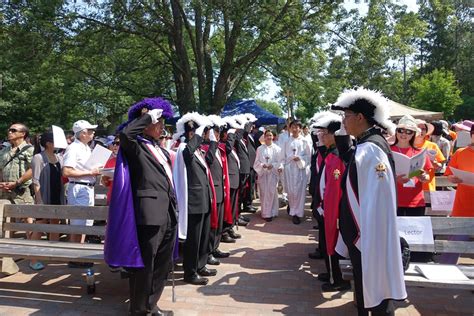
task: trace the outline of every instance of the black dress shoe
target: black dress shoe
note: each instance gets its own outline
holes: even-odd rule
[[[307,254],[309,255],[307,256],[311,259],[323,259],[324,257],[318,249],[316,249],[315,252]]]
[[[246,207],[244,208],[243,208],[242,212],[252,213],[256,213],[257,209],[253,207]]]
[[[204,278],[197,274],[193,274],[193,275],[186,277],[184,277],[184,282],[195,285],[205,285],[207,284],[209,280],[206,278]]]
[[[218,249],[213,252],[213,256],[216,258],[226,258],[230,256],[230,253],[228,252],[223,252]]]
[[[201,276],[213,276],[217,275],[217,270],[215,269],[208,269],[207,267],[201,268],[203,269],[198,270],[198,274]]]
[[[271,222],[272,220],[272,219],[270,216],[269,218],[265,218],[263,219],[267,222]]]
[[[325,282],[329,282],[330,277],[329,274],[330,273],[319,273],[317,277],[319,281]]]
[[[240,239],[242,236],[241,235],[236,233],[231,229],[230,229],[228,233],[231,238],[236,239]]]
[[[248,224],[249,223],[243,220],[239,219],[238,220],[237,222],[238,226],[247,226]]]
[[[221,242],[226,243],[235,243],[236,241],[236,240],[232,238],[227,234],[223,235],[222,234],[221,241]]]
[[[351,288],[350,282],[342,282],[338,284],[332,284],[328,282],[329,283],[326,283],[322,284],[322,292],[336,292],[350,290]]]
[[[239,219],[244,220],[242,221],[250,222],[250,218],[246,216],[242,215],[239,215]]]
[[[151,315],[154,316],[173,316],[175,312],[167,310],[162,310],[158,308],[152,312]]]
[[[207,264],[214,265],[219,265],[220,263],[221,262],[217,259],[211,254],[208,256],[207,263]]]
[[[297,225],[300,224],[301,221],[300,218],[296,215],[295,214],[292,218],[292,220],[293,224]]]

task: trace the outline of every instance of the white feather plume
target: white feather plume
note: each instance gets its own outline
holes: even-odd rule
[[[244,115],[248,121],[252,122],[252,123],[257,121],[258,120],[255,116],[254,114],[250,113],[245,113]]]
[[[234,116],[226,116],[228,117],[224,117],[223,119],[231,128],[238,129],[240,128],[240,124],[236,122]]]
[[[177,121],[176,126],[176,134],[178,134],[178,137],[185,133],[185,130],[184,126],[187,122],[192,121],[196,123],[199,126],[205,125],[210,126],[211,124],[209,120],[204,116],[196,112],[189,112],[184,115]]]
[[[208,119],[211,121],[213,126],[217,126],[220,127],[225,125],[226,123],[226,121],[222,118],[220,116],[216,115],[212,114],[214,115],[208,115],[207,118]]]
[[[389,100],[383,96],[381,92],[367,89],[363,87],[358,87],[354,89],[347,89],[342,93],[339,96],[337,100],[334,105],[335,106],[343,109],[348,108],[356,101],[360,99],[365,99],[375,107],[373,119],[381,126],[386,129],[388,133],[393,129],[394,124],[390,120],[390,111]]]
[[[328,111],[318,113],[320,114],[316,120],[313,124],[316,128],[327,128],[331,122],[342,122],[342,117],[334,112]]]

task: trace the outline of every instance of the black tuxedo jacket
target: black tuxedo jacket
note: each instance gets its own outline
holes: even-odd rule
[[[177,224],[176,204],[175,195],[172,186],[164,168],[142,141],[141,143],[136,139],[152,121],[150,115],[145,114],[128,124],[120,133],[121,150],[129,165],[129,168],[136,220],[138,225],[152,225],[161,226],[168,222],[168,213],[173,224]],[[157,145],[157,150],[160,150]]]
[[[236,142],[235,134],[229,133],[228,132],[227,138],[227,142],[226,140],[225,144],[227,159],[229,177],[230,187],[232,189],[238,189],[239,187],[240,182],[239,177],[239,167],[238,163],[236,159],[232,153],[232,149],[234,148],[235,140]]]
[[[220,149],[218,149],[218,144],[216,141],[212,141],[209,143],[209,147],[205,157],[211,173],[214,185],[216,196],[216,203],[222,203],[224,198],[223,177],[223,169],[218,157],[217,158],[216,151]]]
[[[206,168],[198,158],[196,157],[195,152],[201,149],[199,147],[202,142],[202,137],[198,135],[194,135],[187,143],[185,148],[182,153],[184,161],[186,166],[187,176],[188,200],[188,214],[204,214],[210,212],[211,191],[206,171]],[[204,161],[204,154],[203,159]]]
[[[235,148],[237,152],[238,157],[240,161],[240,168],[239,172],[242,174],[249,174],[250,172],[250,162],[249,157],[248,146],[243,143],[244,141],[243,135],[244,131],[242,130],[237,130],[235,134],[236,138],[235,144]]]
[[[250,134],[247,134],[247,138],[246,136],[247,142],[247,147],[249,159],[250,167],[252,170],[256,157],[256,149],[257,147],[255,141]]]

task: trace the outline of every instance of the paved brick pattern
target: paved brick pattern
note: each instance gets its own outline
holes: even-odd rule
[[[248,215],[253,219],[247,228],[240,228],[238,232],[244,237],[234,244],[222,244],[221,250],[231,251],[231,257],[221,260],[217,276],[210,278],[210,285],[203,287],[192,286],[181,282],[183,274],[179,266],[175,272],[176,282],[176,302],[172,302],[171,286],[167,286],[160,302],[161,309],[174,309],[176,315],[267,315],[274,314],[297,315],[355,315],[356,311],[352,301],[353,297],[352,292],[338,293],[320,293],[320,283],[316,278],[317,273],[324,270],[324,261],[308,259],[307,253],[313,251],[316,245],[317,231],[312,229],[313,225],[310,212],[306,212],[306,220],[299,225],[293,225],[285,210],[281,210],[278,218],[269,223],[262,220],[257,214]],[[128,283],[118,275],[110,273],[105,265],[95,265],[97,285],[96,295],[86,295],[84,271],[76,269],[70,269],[63,263],[50,263],[43,271],[36,273],[29,269],[26,260],[19,263],[21,271],[15,275],[0,279],[0,315],[16,316],[23,315],[127,315]],[[474,295],[468,291],[415,288],[409,287],[409,300],[398,303],[397,315],[473,315],[474,307]]]

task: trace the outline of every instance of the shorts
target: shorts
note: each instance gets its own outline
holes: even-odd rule
[[[8,200],[13,204],[34,204],[34,201],[30,191],[29,188],[26,188],[25,192],[21,195],[14,192],[10,192],[0,191],[0,199],[3,199]]]
[[[73,184],[69,183],[68,186],[67,199],[68,197],[68,205],[94,206],[94,188],[85,185],[77,184]],[[93,220],[85,219],[70,219],[70,225],[83,226],[93,226]]]

